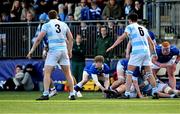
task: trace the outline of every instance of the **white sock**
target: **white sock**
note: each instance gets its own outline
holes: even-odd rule
[[[170,98],[174,98],[175,94],[171,94],[170,97]]]
[[[125,96],[130,96],[130,92],[128,91],[126,91],[125,94]]]
[[[80,83],[78,83],[77,86],[79,86],[81,89],[83,85]]]
[[[56,90],[55,86],[49,90],[52,90],[50,91]]]
[[[74,92],[70,92],[70,96],[75,95],[75,90],[72,91]]]
[[[43,96],[48,96],[49,95],[49,91],[44,91],[43,94]]]
[[[157,87],[153,87],[155,88],[152,88],[152,95],[154,95],[154,93],[157,93]]]

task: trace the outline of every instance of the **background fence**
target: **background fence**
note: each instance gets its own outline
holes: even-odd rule
[[[180,8],[180,0],[144,0],[144,19],[147,19],[149,22],[149,26],[148,28],[155,33],[157,42],[161,42],[163,40],[168,40],[172,43],[177,45],[177,47],[180,47],[180,12],[179,14]],[[1,23],[0,26],[0,58],[9,58],[26,57],[27,54],[32,45],[32,38],[34,37],[37,27],[39,23],[33,22],[35,23]],[[86,25],[79,22],[67,22],[73,34],[73,35],[75,39],[76,33],[80,33],[83,38],[83,42],[85,43],[87,51],[86,54],[87,57],[93,57],[94,55],[94,45],[99,34],[99,30],[97,25],[95,24],[99,23],[103,24],[108,25],[114,24],[114,26],[108,28],[109,34],[112,38],[113,41],[115,41],[117,37],[117,36],[121,35],[124,29],[127,24],[127,20],[121,20],[119,21],[115,20],[111,20],[111,22],[101,20],[103,21],[85,21]],[[113,53],[114,57],[114,58],[119,57],[124,57],[124,54],[127,43],[127,40],[120,45],[116,48],[115,48]],[[36,51],[33,56],[36,57],[41,57],[42,49],[42,45],[40,45]]]
[[[36,30],[39,23],[2,23],[0,27],[1,34],[0,35],[0,56],[1,58],[6,57],[4,58],[9,58],[26,57],[26,56],[32,45],[32,40],[35,35]],[[95,24],[98,22],[85,22],[85,21],[80,23],[78,22],[67,22],[73,34],[74,38],[76,37],[76,34],[81,34],[83,41],[85,44],[87,50],[86,52],[86,56],[89,57],[93,57],[94,55],[94,48],[96,40],[100,33],[99,32],[99,27]],[[120,21],[118,22],[117,21],[115,26],[109,27],[108,28],[108,32],[109,36],[111,36],[113,41],[115,41],[119,35],[121,35],[123,33],[125,26],[126,25],[121,23],[125,23],[125,21]],[[120,57],[124,56],[124,52],[127,44],[127,40],[126,40],[114,50],[114,57],[118,56],[119,57]],[[36,51],[33,56],[36,57],[41,57],[42,53],[43,45],[40,45]],[[106,22],[102,21],[101,24],[109,26],[108,25],[108,23],[115,24],[115,23],[115,22]],[[87,25],[83,23],[88,23],[88,25]]]

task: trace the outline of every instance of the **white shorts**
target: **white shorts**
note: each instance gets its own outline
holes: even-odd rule
[[[124,66],[122,66],[120,60],[117,64],[116,71],[118,72],[122,72],[123,75],[124,72]],[[119,76],[118,74],[118,80],[124,80],[125,82],[125,77],[123,76]]]
[[[163,92],[164,88],[169,85],[162,83],[158,83],[157,86],[158,92]]]
[[[70,65],[70,62],[68,54],[66,51],[60,51],[56,52],[48,52],[47,57],[45,61],[45,67],[47,65],[52,66],[56,66],[57,64],[62,65]]]
[[[137,66],[150,66],[151,64],[151,58],[149,54],[131,54],[130,57],[128,64],[128,65]]]

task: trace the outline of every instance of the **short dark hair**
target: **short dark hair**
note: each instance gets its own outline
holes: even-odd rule
[[[56,19],[57,17],[57,11],[53,10],[50,10],[48,13],[49,20],[50,19]]]
[[[23,70],[22,65],[16,65],[16,68],[20,68],[22,71],[22,68]]]
[[[136,13],[132,13],[128,15],[128,19],[129,19],[133,22],[137,22],[138,19],[138,15]]]
[[[103,25],[100,27],[100,31],[103,27],[104,28],[107,30],[107,26]]]

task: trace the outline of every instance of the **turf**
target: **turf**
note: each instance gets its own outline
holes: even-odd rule
[[[72,101],[67,100],[68,94],[63,92],[61,93],[47,101],[37,101],[33,100],[40,96],[40,92],[0,92],[0,114],[180,114],[180,99],[161,99],[157,100],[149,99],[131,99],[127,100],[117,99],[104,99],[102,93],[98,92],[83,92],[83,98],[78,98],[78,100]]]

